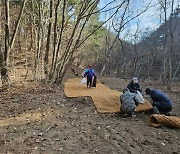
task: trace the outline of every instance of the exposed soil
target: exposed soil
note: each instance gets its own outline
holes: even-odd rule
[[[111,113],[111,114],[97,112],[91,98],[87,97],[77,98],[65,98],[63,87],[55,85],[43,83],[37,84],[29,83],[24,86],[15,86],[6,91],[1,92],[0,105],[0,153],[18,154],[23,153],[28,153],[37,154],[41,153],[46,154],[57,154],[61,153],[66,154],[84,154],[88,153],[99,154],[113,153],[134,154],[141,153],[152,154],[156,153],[161,154],[178,154],[180,151],[180,129],[170,128],[165,127],[155,128],[148,125],[147,120],[151,113],[137,113],[136,119],[124,118],[118,114]],[[121,79],[104,77],[99,79],[106,85],[115,90],[122,90],[127,84],[129,82]],[[180,117],[180,92],[178,88],[180,84],[178,82],[173,92],[166,92],[172,99],[174,103],[174,107],[172,113]],[[69,69],[64,80],[75,77]],[[164,87],[158,84],[154,84],[154,87],[163,89]],[[25,115],[29,117],[26,121],[22,119]],[[142,83],[144,89],[148,84],[146,83]]]

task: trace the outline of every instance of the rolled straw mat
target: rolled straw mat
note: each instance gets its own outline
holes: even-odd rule
[[[154,127],[165,126],[180,128],[180,118],[175,116],[168,116],[156,114],[154,114],[150,116],[149,120],[148,120],[150,125]]]
[[[112,90],[108,87],[98,81],[97,82],[96,88],[87,88],[86,85],[80,85],[80,78],[76,78],[72,79],[69,79],[65,84],[64,90],[66,97],[81,97],[88,96],[92,98],[96,108],[98,112],[100,112],[105,113],[103,112],[109,113],[116,112],[120,112],[120,95],[123,93],[118,91]],[[143,104],[138,105],[136,110],[137,112],[142,111],[148,110],[152,108],[151,104],[147,101]]]

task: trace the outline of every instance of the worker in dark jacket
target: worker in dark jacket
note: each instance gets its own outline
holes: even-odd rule
[[[92,69],[92,65],[89,65],[89,67],[87,70],[86,68],[85,75],[83,76],[87,77],[87,89],[88,87],[91,88],[92,86],[92,82],[94,75],[95,77],[94,69]]]
[[[129,83],[127,87],[130,91],[132,93],[137,93],[137,89],[139,92],[143,92],[142,91],[140,84],[139,85],[138,80],[135,76],[130,83]]]
[[[161,91],[156,89],[146,88],[145,93],[146,91],[146,94],[150,95],[153,101],[153,113],[156,114],[161,114],[170,115],[170,113],[169,113],[172,109],[172,103],[170,99]]]

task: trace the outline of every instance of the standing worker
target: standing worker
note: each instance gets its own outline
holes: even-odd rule
[[[87,89],[88,87],[91,88],[92,86],[93,77],[95,76],[94,69],[92,69],[92,65],[89,65],[89,67],[87,70],[86,68],[85,75],[83,76],[87,77]]]

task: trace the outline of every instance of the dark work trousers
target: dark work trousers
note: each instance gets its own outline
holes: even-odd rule
[[[154,101],[153,106],[156,106],[158,109],[160,113],[167,113],[171,111],[172,109],[172,107],[162,107],[162,106],[160,102],[155,102]]]
[[[89,86],[90,89],[92,85],[92,77],[87,77],[87,88]]]

